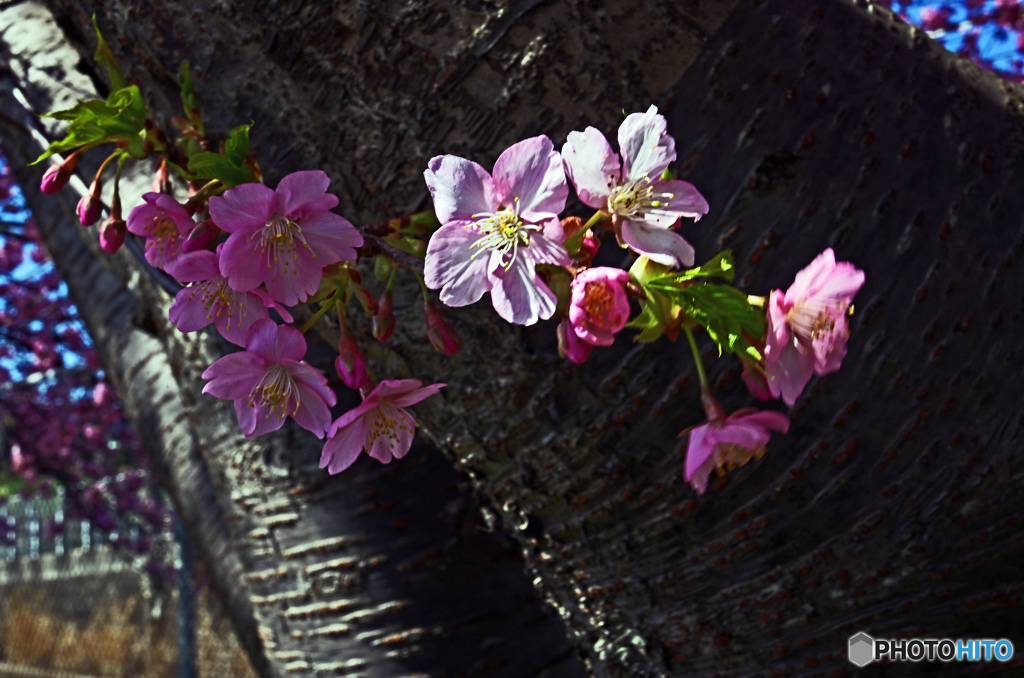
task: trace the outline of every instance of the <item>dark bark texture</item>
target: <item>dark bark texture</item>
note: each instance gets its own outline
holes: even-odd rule
[[[675,434],[701,420],[695,373],[683,345],[618,343],[578,368],[558,359],[552,323],[524,329],[503,324],[485,302],[450,314],[464,342],[457,359],[442,358],[425,340],[415,285],[403,284],[395,301],[400,327],[390,345],[369,347],[378,374],[448,382],[444,394],[418,409],[422,435],[442,450],[415,449],[403,463],[382,468],[363,462],[336,479],[316,470],[316,444],[289,429],[265,442],[240,439],[229,405],[200,396],[199,372],[225,347],[206,337],[169,333],[163,291],[128,267],[117,284],[130,299],[90,322],[143,432],[151,433],[183,513],[229,601],[240,632],[262,674],[481,675],[836,675],[852,669],[845,656],[849,635],[1010,638],[1022,647],[1022,475],[1022,350],[1024,111],[1021,91],[944,52],[921,33],[867,2],[788,0],[725,2],[538,2],[228,3],[49,0],[68,41],[86,53],[94,46],[87,19],[94,10],[123,64],[153,92],[152,107],[167,116],[176,109],[172,77],[179,59],[191,59],[209,123],[220,134],[249,119],[270,186],[293,169],[325,168],[350,220],[367,223],[429,207],[421,173],[431,155],[455,152],[487,165],[511,142],[544,132],[559,146],[569,131],[591,124],[612,136],[622,113],[657,104],[668,115],[679,153],[677,173],[703,190],[712,212],[683,231],[704,259],[725,246],[736,252],[740,285],[758,295],[783,286],[826,245],[868,274],[854,313],[849,354],[840,373],[814,380],[793,411],[791,434],[772,441],[765,458],[719,480],[700,498],[681,479],[685,447]],[[518,544],[536,589],[563,619],[577,651],[568,651],[557,623],[535,605],[501,534]],[[725,359],[710,369],[728,410],[749,405],[734,363]],[[471,485],[499,535],[484,535],[457,477]],[[877,668],[882,675],[939,674],[948,666],[903,664]],[[70,261],[60,263],[77,298],[91,296]],[[154,359],[142,362],[123,346],[140,334]],[[54,220],[51,247],[70,234]],[[1021,670],[986,664],[981,671]]]

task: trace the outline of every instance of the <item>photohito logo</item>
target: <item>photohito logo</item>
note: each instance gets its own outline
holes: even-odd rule
[[[864,632],[860,632],[849,638],[848,644],[848,657],[851,663],[859,667],[863,667],[875,661],[886,659],[893,661],[993,661],[1006,662],[1013,658],[1014,648],[1012,642],[1006,639],[876,639]]]

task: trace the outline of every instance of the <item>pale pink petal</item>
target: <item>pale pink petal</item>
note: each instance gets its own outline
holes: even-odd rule
[[[419,388],[404,394],[399,394],[389,397],[389,401],[398,407],[408,407],[416,404],[438,393],[440,389],[447,385],[443,383],[435,383],[425,387]]]
[[[377,400],[371,395],[356,407],[346,412],[333,423],[328,431],[329,438],[334,435],[336,431],[340,430],[363,418],[366,413],[378,406]]]
[[[404,457],[410,449],[415,433],[416,423],[412,416],[400,409],[397,410],[398,424],[397,429],[398,441],[392,452],[396,459],[400,459]]]
[[[607,209],[607,201],[612,188],[620,182],[620,161],[603,134],[595,128],[589,127],[583,132],[570,132],[562,151],[562,155],[566,171],[581,201],[594,209]]]
[[[673,138],[667,134],[667,124],[664,117],[658,114],[656,106],[652,105],[645,113],[635,113],[628,115],[619,128],[618,135],[619,145],[623,160],[622,181],[633,181],[648,175],[651,180],[658,179],[671,162],[676,159],[675,147]]]
[[[365,444],[366,438],[365,421],[360,418],[344,426],[336,428],[332,425],[331,434],[323,448],[319,468],[327,468],[330,474],[336,474],[348,468],[357,459]]]
[[[356,248],[362,247],[364,241],[363,237],[350,222],[338,215],[330,212],[325,212],[304,220],[301,224],[302,234],[315,256],[317,265],[322,267],[342,261],[354,260],[357,256]]]
[[[399,380],[387,379],[380,382],[371,392],[367,399],[379,402],[386,400],[393,402],[396,398],[404,396],[419,390],[422,386],[422,382],[415,379],[401,379]]]
[[[803,353],[791,343],[782,347],[780,351],[766,352],[765,365],[770,391],[775,398],[780,396],[788,406],[792,407],[808,382],[813,372],[814,364],[814,359],[812,355]]]
[[[687,267],[693,265],[695,257],[695,250],[687,241],[673,231],[655,227],[650,227],[643,223],[623,220],[621,231],[623,240],[633,251],[646,256],[653,261],[666,265]]]
[[[850,262],[837,262],[825,280],[821,281],[814,295],[819,298],[834,299],[849,303],[863,285],[865,280],[865,273],[858,269]]]
[[[531,242],[528,250],[521,251],[520,256],[528,257],[535,263],[545,263],[566,266],[572,262],[572,258],[561,244],[548,238],[546,234],[544,235],[535,235],[531,238]]]
[[[485,251],[479,253],[470,247],[481,237],[475,228],[457,222],[444,226],[434,233],[428,244],[424,271],[426,285],[432,289],[441,289],[440,300],[447,305],[455,307],[468,305],[477,301],[490,289],[490,281],[487,275],[491,254]]]
[[[281,214],[293,221],[317,215],[333,208],[338,204],[338,198],[332,194],[325,193],[331,181],[325,172],[318,170],[312,171],[298,171],[283,178],[279,183],[276,190],[276,213]]]
[[[680,180],[672,180],[668,181],[654,181],[654,191],[665,196],[672,195],[661,208],[678,216],[699,220],[709,209],[709,205],[706,200],[693,184]]]
[[[525,325],[533,325],[539,319],[547,319],[553,314],[557,304],[557,297],[540,279],[536,273],[533,264],[522,254],[513,261],[508,270],[500,266],[488,275],[492,283],[491,291],[492,303],[499,316],[511,323]]]
[[[493,173],[494,186],[501,202],[508,208],[515,209],[515,200],[518,199],[518,213],[527,221],[532,222],[551,216],[557,216],[564,208],[568,193],[568,189],[561,157],[554,149],[551,141],[545,134],[518,142],[504,151],[496,161]]]
[[[267,224],[272,216],[275,203],[275,192],[267,186],[256,183],[245,183],[228,190],[221,196],[212,196],[209,201],[209,209],[211,218],[220,229],[228,233],[244,230],[250,232]]]
[[[220,358],[203,372],[202,378],[210,380],[203,388],[203,393],[207,393],[219,398],[233,400],[247,397],[252,389],[266,373],[267,369],[266,364],[257,356],[248,352],[238,352]]]
[[[367,450],[368,454],[382,463],[386,464],[391,462],[396,448],[401,442],[399,435],[400,418],[397,409],[388,402],[381,402],[377,409],[369,413],[366,419],[369,436]]]
[[[473,215],[495,212],[499,205],[491,176],[477,163],[452,155],[434,157],[429,163],[424,176],[434,204],[435,215],[443,225],[455,221],[474,221]]]
[[[737,446],[746,450],[756,451],[765,446],[770,438],[770,434],[757,424],[747,425],[740,419],[729,417],[721,428],[717,431],[716,444],[724,443]]]
[[[786,292],[786,299],[789,304],[811,297],[818,291],[835,267],[835,261],[834,252],[830,247],[822,252],[807,266],[796,274],[794,282]]]

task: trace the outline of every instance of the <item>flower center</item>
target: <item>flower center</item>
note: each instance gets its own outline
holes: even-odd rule
[[[836,299],[818,299],[814,297],[797,302],[787,313],[786,321],[792,330],[794,337],[794,345],[808,347],[815,342],[822,342],[831,350],[836,343],[848,341],[849,331],[846,316],[849,306],[848,302]]]
[[[765,446],[754,449],[746,448],[736,444],[720,443],[715,446],[713,453],[718,473],[723,474],[727,472],[743,466],[752,459],[759,459],[765,454]]]
[[[605,328],[612,326],[617,318],[611,317],[615,307],[615,296],[610,284],[606,282],[590,283],[585,286],[583,308],[587,315],[587,321],[596,327]]]
[[[608,212],[631,220],[642,219],[647,214],[652,214],[669,217],[675,217],[679,215],[667,209],[675,195],[671,193],[658,191],[660,182],[656,183],[650,179],[649,174],[645,175],[628,183],[612,187],[607,204]]]
[[[401,442],[398,430],[408,430],[407,425],[399,423],[399,416],[396,406],[383,402],[369,412],[367,424],[368,431],[367,450],[373,446],[377,439],[383,438],[390,449],[394,450]]]
[[[530,231],[541,231],[541,226],[525,223],[519,216],[520,201],[518,197],[513,200],[513,207],[500,210],[494,213],[480,213],[472,215],[475,224],[482,236],[469,247],[484,250],[498,250],[501,254],[501,261],[506,271],[512,266],[520,246],[526,247],[530,246]],[[506,263],[505,258],[511,251],[511,256]],[[475,257],[479,252],[474,252],[470,259]]]
[[[177,225],[171,217],[166,214],[161,213],[152,217],[151,222],[151,235],[147,236],[146,245],[147,250],[154,249],[158,251],[162,251],[166,250],[170,253],[175,253],[181,249],[176,243],[180,239],[180,235]]]
[[[311,249],[303,235],[301,227],[296,223],[281,215],[274,215],[271,219],[263,228],[256,231],[250,238],[250,242],[259,237],[253,251],[266,256],[268,267],[272,269],[281,266],[282,272],[296,274],[298,261],[297,242],[309,250],[314,260],[316,256]]]
[[[275,412],[281,420],[289,414],[293,415],[298,411],[300,403],[300,395],[296,384],[291,374],[283,365],[272,365],[250,392],[248,397],[249,407],[258,407],[267,409],[266,419],[270,419]]]

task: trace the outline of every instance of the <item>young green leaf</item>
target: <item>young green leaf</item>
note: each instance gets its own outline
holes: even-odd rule
[[[98,43],[94,58],[99,63],[107,68],[113,90],[120,90],[126,87],[128,83],[121,69],[103,36],[99,28],[96,16],[94,13],[92,19],[97,37]]]

